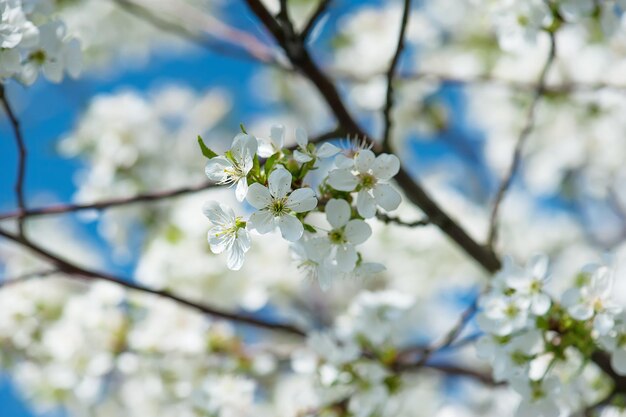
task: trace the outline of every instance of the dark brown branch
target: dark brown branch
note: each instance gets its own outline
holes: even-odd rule
[[[406,31],[408,24],[411,5],[411,0],[404,0],[404,5],[397,45],[391,62],[386,74],[387,85],[386,94],[386,99],[383,111],[383,116],[384,126],[382,140],[383,150],[391,149],[389,142],[393,123],[391,115],[394,103],[394,92],[393,85],[395,73],[404,47]]]
[[[0,220],[3,220],[18,217],[34,217],[80,211],[85,210],[100,210],[114,207],[123,206],[144,202],[148,202],[162,200],[202,191],[216,186],[215,184],[207,182],[196,186],[179,188],[170,190],[147,193],[129,197],[108,199],[103,201],[93,203],[81,204],[62,204],[45,207],[29,209],[30,210],[12,212],[0,215]]]
[[[231,321],[260,328],[279,331],[297,336],[306,336],[305,332],[294,325],[271,322],[247,315],[224,311],[213,307],[192,301],[167,291],[155,290],[105,272],[97,271],[78,266],[54,254],[23,237],[15,235],[0,229],[0,236],[5,238],[28,249],[39,257],[55,266],[59,271],[65,274],[70,278],[88,282],[94,279],[110,282],[132,290],[153,295],[171,300],[179,304],[196,310],[207,315]]]
[[[326,12],[330,5],[331,0],[320,0],[315,10],[307,22],[307,23],[303,30],[301,31],[300,36],[304,43],[306,42],[309,36],[313,31],[316,25],[320,19],[322,15]]]
[[[533,129],[535,123],[536,111],[541,98],[545,93],[544,89],[547,75],[556,56],[556,42],[554,33],[550,33],[550,48],[548,56],[540,74],[527,114],[525,124],[518,137],[514,152],[513,159],[508,172],[501,183],[494,200],[490,217],[490,223],[487,241],[487,247],[493,248],[497,236],[497,226],[499,209],[518,169],[521,162],[523,149],[526,141]]]
[[[18,152],[18,161],[17,174],[14,189],[17,201],[19,212],[24,213],[26,209],[25,193],[24,192],[27,158],[27,152],[24,139],[21,131],[20,124],[10,104],[5,91],[4,86],[0,83],[0,100],[10,122],[13,132]],[[20,236],[24,236],[24,216],[20,213],[17,217],[18,223],[18,228]]]

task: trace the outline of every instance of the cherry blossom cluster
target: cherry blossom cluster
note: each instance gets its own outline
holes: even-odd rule
[[[588,364],[593,354],[601,348],[611,352],[611,366],[620,375],[626,374],[626,341],[624,323],[624,314],[621,308],[611,300],[611,292],[613,271],[605,265],[588,265],[578,274],[572,287],[563,292],[558,303],[546,291],[545,286],[549,278],[547,257],[535,255],[523,269],[507,259],[505,267],[496,277],[489,292],[482,296],[479,303],[481,311],[477,319],[479,326],[487,334],[478,341],[477,348],[479,355],[492,363],[495,381],[507,381],[523,398],[517,415],[559,416],[564,408],[571,412],[587,404],[576,398],[571,389],[579,380],[588,390],[592,383]],[[596,395],[602,398],[602,387],[595,387]]]
[[[554,31],[564,24],[569,23],[583,23],[597,27],[605,36],[610,37],[620,28],[622,15],[626,7],[626,2],[619,0],[596,1],[592,0],[539,0],[521,1],[507,0],[491,1],[483,0],[482,3],[486,3],[491,14],[501,48],[505,50],[516,50],[521,46],[534,43],[540,31]]]
[[[243,265],[245,253],[250,249],[250,231],[265,234],[279,229],[283,238],[293,244],[293,251],[301,269],[311,278],[318,280],[322,289],[327,289],[334,278],[340,276],[361,276],[379,272],[385,268],[380,264],[364,262],[357,248],[372,235],[372,229],[365,220],[375,217],[380,209],[387,211],[395,210],[401,202],[401,196],[388,182],[399,172],[400,162],[396,156],[387,154],[377,155],[369,149],[362,147],[345,150],[327,142],[319,146],[309,142],[306,132],[300,127],[295,132],[297,147],[292,150],[285,148],[285,130],[283,126],[274,126],[268,139],[259,139],[245,132],[236,135],[228,152],[219,156],[198,139],[204,155],[209,158],[205,172],[209,179],[219,184],[234,185],[237,201],[246,201],[253,209],[247,221],[235,214],[233,209],[220,202],[206,202],[204,212],[211,223],[208,239],[212,252],[226,254],[228,267],[236,271]],[[319,161],[335,157],[333,166],[319,183],[316,192],[309,184],[314,172],[321,168]],[[326,219],[315,217],[315,213],[324,213]]]
[[[352,416],[397,416],[403,386],[401,377],[390,368],[389,364],[395,357],[397,349],[401,348],[411,341],[407,337],[415,317],[415,301],[412,296],[392,290],[375,292],[364,291],[354,299],[345,314],[338,317],[333,328],[327,332],[310,333],[307,347],[297,351],[292,355],[292,368],[299,373],[315,375],[317,392],[320,398],[321,409],[329,411],[338,404],[347,400],[347,410]]]
[[[77,77],[81,70],[81,51],[79,41],[68,34],[64,23],[52,16],[53,8],[52,2],[31,0],[0,0],[0,81],[14,78],[27,85],[34,83],[41,71],[48,80],[55,82],[61,82],[65,71],[72,77]]]

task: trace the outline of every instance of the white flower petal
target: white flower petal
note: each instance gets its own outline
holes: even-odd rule
[[[285,129],[283,125],[272,125],[270,132],[270,137],[275,147],[275,152],[283,148],[284,144],[285,133]]]
[[[317,205],[317,199],[314,191],[310,188],[300,188],[302,189],[297,189],[292,192],[287,199],[286,206],[292,210],[297,213],[305,212],[313,210]]]
[[[332,186],[336,190],[349,192],[354,190],[357,185],[357,180],[350,170],[346,169],[337,169],[330,172],[328,176],[328,184]]]
[[[222,253],[229,248],[232,244],[232,238],[227,235],[223,233],[224,231],[222,227],[216,226],[217,227],[210,228],[207,234],[207,239],[210,246],[212,252],[218,254]]]
[[[297,144],[301,147],[306,149],[308,142],[308,137],[306,132],[304,128],[301,127],[297,127],[295,132],[296,140]]]
[[[278,225],[280,229],[282,237],[286,240],[293,242],[297,241],[302,237],[304,230],[302,223],[295,216],[291,215],[282,215],[278,220]]]
[[[246,199],[250,205],[259,210],[269,206],[272,200],[269,189],[259,183],[254,183],[248,187],[248,191],[246,195]]]
[[[348,158],[346,155],[342,154],[338,154],[335,159],[334,162],[337,168],[342,169],[352,169],[354,166],[354,161],[352,158]]]
[[[304,153],[298,150],[295,150],[293,154],[295,160],[300,163],[305,163],[311,161],[313,158],[311,156]]]
[[[400,162],[398,158],[394,155],[386,154],[380,154],[376,159],[373,164],[372,168],[372,172],[375,176],[377,178],[384,180],[388,180],[395,176],[399,172],[400,166]]]
[[[371,150],[365,149],[357,152],[354,159],[355,167],[359,172],[364,173],[368,171],[372,166],[372,165],[376,159],[375,154]]]
[[[528,265],[529,272],[532,274],[533,278],[537,278],[542,279],[547,276],[549,262],[549,258],[543,254],[539,254],[532,257],[529,262]]]
[[[387,184],[377,184],[373,191],[374,196],[377,204],[381,207],[387,211],[391,211],[397,209],[401,202],[401,196],[391,185]]]
[[[333,156],[337,154],[341,151],[341,149],[334,145],[330,143],[323,143],[317,150],[317,154],[318,158],[328,158]]]
[[[325,210],[327,219],[333,228],[339,228],[347,224],[351,217],[351,208],[348,202],[344,200],[338,199],[330,199],[326,205]]]
[[[263,234],[270,232],[275,229],[275,223],[273,215],[269,211],[265,210],[262,210],[252,213],[248,221],[248,227],[251,229],[257,230],[258,233]]]
[[[351,272],[355,268],[358,258],[355,247],[350,244],[346,244],[337,246],[336,255],[337,268],[342,272]]]
[[[291,189],[291,185],[292,177],[291,173],[282,167],[281,167],[274,170],[270,175],[268,180],[269,190],[270,194],[276,199],[280,199],[284,198]]]
[[[237,201],[241,202],[245,199],[249,189],[246,176],[238,180],[235,193]]]
[[[221,156],[217,156],[207,161],[205,169],[205,173],[211,181],[219,182],[223,181],[227,178],[226,169],[232,169],[233,165],[226,157]]]
[[[235,244],[230,249],[227,254],[227,267],[232,270],[238,270],[242,267],[244,262],[245,252],[239,246]]]
[[[229,226],[235,222],[235,215],[233,209],[221,203],[214,201],[206,201],[202,208],[203,213],[209,220],[212,223],[219,225]]]
[[[355,245],[363,243],[371,236],[372,232],[371,227],[365,222],[363,220],[353,219],[348,222],[345,229],[345,237],[347,241]]]
[[[230,150],[233,157],[236,161],[240,161],[251,160],[254,156],[257,150],[257,142],[256,138],[250,135],[242,133],[240,133],[235,136]]]
[[[366,190],[362,190],[358,192],[357,199],[357,210],[360,215],[365,218],[373,218],[376,214],[376,200]]]
[[[329,253],[331,248],[331,244],[327,237],[318,237],[308,240],[304,245],[306,254],[308,258],[316,262],[320,262],[327,257]]]

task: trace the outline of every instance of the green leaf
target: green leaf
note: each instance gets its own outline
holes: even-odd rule
[[[311,225],[306,223],[303,223],[303,226],[305,230],[311,233],[315,233],[317,232],[315,228]]]
[[[242,132],[242,133],[247,134],[247,132],[244,125],[242,124],[244,123],[240,123],[240,128]]]
[[[280,156],[280,152],[277,152],[268,158],[264,166],[265,174],[268,177]]]
[[[215,157],[219,155],[206,146],[202,139],[200,135],[198,135],[197,140],[203,155],[207,158],[211,159]]]

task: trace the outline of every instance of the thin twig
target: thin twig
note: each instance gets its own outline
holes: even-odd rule
[[[383,111],[384,126],[382,140],[382,145],[385,152],[391,152],[391,147],[389,143],[390,139],[390,135],[393,123],[391,114],[394,103],[394,94],[393,83],[396,70],[398,64],[404,47],[406,31],[408,24],[411,5],[411,0],[404,0],[404,5],[400,28],[397,45],[391,62],[386,74],[387,84],[385,105]]]
[[[288,71],[292,69],[283,66],[277,59],[271,47],[266,45],[247,33],[232,27],[222,21],[202,13],[183,2],[172,4],[164,3],[169,8],[160,13],[135,0],[111,0],[128,12],[162,30],[187,40],[203,48],[234,58],[252,60]],[[223,45],[189,28],[193,24],[202,28],[209,36],[220,39],[229,44]],[[179,16],[184,25],[173,21],[169,18],[160,17],[164,15],[169,16]],[[176,13],[172,14],[175,9]]]
[[[211,316],[243,324],[266,329],[279,331],[297,336],[306,336],[305,331],[293,325],[289,324],[270,322],[253,316],[224,311],[211,306],[198,303],[169,292],[148,288],[129,280],[108,273],[81,267],[52,253],[23,237],[14,235],[0,228],[0,236],[26,248],[41,258],[51,263],[61,272],[65,273],[70,278],[88,282],[94,279],[113,283],[135,291],[150,294],[173,301],[181,305],[186,306]]]
[[[5,277],[5,278],[0,279],[0,290],[18,284],[35,279],[47,277],[54,274],[59,273],[59,269],[52,269],[48,268],[48,269],[30,272],[16,277],[10,278]]]
[[[377,219],[378,219],[386,224],[390,224],[391,223],[407,227],[416,227],[429,225],[430,221],[426,218],[417,220],[410,222],[405,221],[400,219],[400,218],[395,216],[391,216],[385,213],[379,212],[376,215]]]
[[[0,83],[0,99],[11,124],[18,152],[18,161],[17,174],[14,189],[17,200],[19,212],[24,213],[26,210],[26,204],[24,188],[25,186],[25,181],[27,158],[27,152],[24,139],[21,131],[20,124],[12,108],[8,99],[3,85]],[[19,236],[24,236],[24,221],[25,217],[22,214],[17,216]]]
[[[149,202],[167,199],[197,192],[205,190],[216,186],[215,184],[206,182],[195,186],[178,188],[170,190],[140,194],[132,197],[114,198],[109,199],[98,202],[82,204],[61,204],[44,207],[30,209],[22,211],[17,211],[4,214],[0,214],[0,220],[3,220],[18,217],[34,217],[80,211],[87,210],[99,210],[145,202]]]
[[[309,36],[313,31],[316,25],[321,17],[327,10],[330,5],[331,0],[320,0],[315,10],[309,19],[306,25],[300,34],[301,39],[305,42],[307,41]]]
[[[508,172],[501,183],[496,195],[491,211],[487,244],[489,248],[493,248],[497,235],[497,226],[499,209],[511,184],[521,162],[524,145],[526,141],[533,129],[535,122],[537,108],[541,98],[545,93],[544,89],[547,75],[556,57],[556,41],[554,33],[550,32],[550,48],[548,56],[540,74],[532,99],[527,112],[525,124],[518,137],[516,145],[514,150],[513,159]]]

